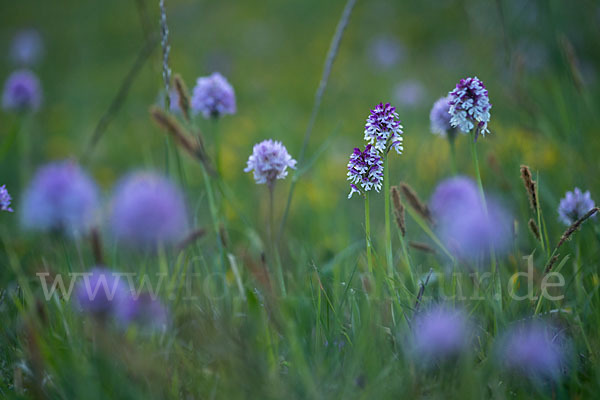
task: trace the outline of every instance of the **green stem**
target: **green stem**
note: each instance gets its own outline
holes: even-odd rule
[[[472,131],[471,152],[474,164],[476,178],[485,214],[488,215],[488,211],[487,204],[482,182],[476,146],[476,141],[479,131],[479,126]],[[502,300],[501,283],[498,275],[495,251],[493,243],[490,243],[490,255],[492,279],[492,283],[494,286],[494,298],[497,300],[500,310],[502,309]]]
[[[450,156],[451,170],[453,175],[457,175],[458,172],[456,162],[456,154],[455,137],[453,136],[448,136],[448,141],[450,149]]]
[[[582,298],[582,294],[584,294],[581,265],[581,248],[579,238],[578,236],[575,240],[576,250],[575,256],[574,271],[575,277],[576,297],[579,302]]]
[[[426,234],[443,252],[454,264],[456,261],[454,257],[432,230],[429,226],[427,222],[418,214],[414,210],[412,207],[407,207],[406,210],[412,218]]]
[[[20,133],[23,122],[23,118],[19,117],[11,130],[8,135],[4,138],[0,147],[0,161],[2,161],[6,155],[10,152],[11,149],[15,144]]]
[[[268,184],[269,190],[269,202],[268,221],[267,225],[268,243],[268,248],[271,249],[271,259],[275,266],[276,271],[281,291],[282,296],[285,297],[287,295],[283,273],[283,269],[281,263],[277,245],[273,237],[274,205],[274,184]]]
[[[534,315],[536,315],[540,312],[542,303],[542,299],[545,297],[541,295],[538,298],[538,299],[534,313]],[[557,252],[558,249],[555,247],[553,251],[549,257],[547,263],[544,267],[544,275],[552,271],[546,271],[547,266],[550,261],[554,257]]]
[[[404,261],[406,265],[409,275],[413,289],[416,289],[417,287],[415,280],[408,250],[403,236],[399,228],[398,230],[398,234],[400,242],[403,255]]]
[[[483,204],[484,208],[487,214],[487,206],[484,192],[482,182],[480,171],[476,145],[477,129],[473,131],[471,143],[471,152],[474,164],[475,173],[478,187]]]
[[[209,208],[213,224],[220,256],[220,260],[221,266],[223,273],[225,273],[225,256],[223,244],[221,237],[219,216],[217,209],[213,190],[212,185],[211,178],[203,164],[201,164],[202,171],[209,204]]]
[[[545,221],[542,220],[542,215],[540,203],[539,190],[539,172],[536,179],[538,183],[535,186],[535,195],[537,200],[536,205],[537,225],[540,232],[540,240],[542,248],[542,251],[546,252],[546,255],[549,256],[549,243],[548,246],[548,250],[546,250],[546,242],[544,232],[545,227],[541,224]]]
[[[392,279],[394,270],[393,264],[392,241],[391,234],[390,211],[390,172],[388,166],[388,158],[386,155],[384,158],[384,193],[385,209],[384,213],[385,217],[385,225],[386,247],[386,256],[388,271],[388,276]]]
[[[370,215],[369,196],[369,192],[365,192],[365,222],[366,244],[366,248],[367,260],[368,270],[371,275],[373,273],[372,258],[371,238],[370,229]]]
[[[19,175],[21,185],[26,185],[29,180],[30,173],[29,169],[32,161],[31,154],[31,143],[30,136],[27,131],[27,126],[28,120],[24,119],[19,128],[20,132],[18,132],[17,136],[18,144],[19,165],[20,177]],[[20,118],[27,118],[24,116],[20,116]]]
[[[205,189],[207,193],[208,203],[218,248],[219,252],[219,260],[224,282],[226,281],[226,275],[225,277],[227,267],[224,244],[221,232],[220,219],[220,210],[217,204],[214,189],[213,191],[212,181],[213,177],[209,174],[206,166],[203,162],[199,162],[203,174]],[[196,122],[196,118],[192,117],[190,121],[189,120],[188,126],[193,132],[197,132],[198,135],[197,140],[200,142],[204,142]],[[216,179],[217,189],[221,187],[220,175],[217,173]],[[223,286],[226,292],[228,290],[226,282]],[[215,132],[216,130],[216,122],[215,124]]]
[[[219,121],[218,117],[212,117],[211,119],[213,128],[213,132],[212,132],[214,147],[215,163],[215,167],[216,171],[219,176],[221,175],[221,165],[220,148],[220,144],[219,125]]]

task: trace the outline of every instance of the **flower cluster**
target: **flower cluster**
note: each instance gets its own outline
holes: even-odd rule
[[[456,88],[449,93],[449,102],[450,106],[449,111],[451,118],[450,122],[452,127],[456,127],[465,133],[470,132],[476,124],[479,132],[483,135],[489,132],[487,125],[490,119],[490,110],[492,106],[489,101],[488,92],[483,83],[477,77],[461,79]]]
[[[519,325],[508,331],[500,342],[499,351],[504,365],[508,370],[522,374],[534,380],[553,379],[558,379],[565,364],[567,348],[564,337],[558,334],[556,330],[540,323],[531,323]]]
[[[276,179],[283,179],[288,175],[287,167],[294,169],[296,166],[296,161],[290,156],[285,146],[280,142],[269,139],[256,144],[253,148],[253,152],[247,161],[247,166],[243,172],[248,172],[253,171],[254,177],[257,184],[267,184],[270,186],[274,185]]]
[[[0,210],[4,211],[13,212],[13,209],[10,207],[12,199],[5,186],[6,185],[2,185],[1,187],[0,185]]]
[[[39,169],[25,191],[21,209],[22,224],[25,228],[30,229],[44,231],[54,230],[73,235],[85,233],[94,221],[95,214],[99,207],[98,192],[95,182],[74,162],[67,160],[48,164]]]
[[[104,316],[113,312],[118,308],[118,304],[122,302],[128,294],[128,288],[121,279],[121,276],[103,267],[95,267],[88,273],[84,275],[81,281],[79,281],[75,291],[76,301],[79,309],[84,312],[99,316]]]
[[[11,44],[10,57],[14,64],[25,66],[31,66],[37,63],[43,55],[44,47],[42,38],[39,32],[34,29],[24,29],[16,34]]]
[[[354,193],[362,194],[361,190],[365,192],[372,190],[374,188],[378,193],[381,189],[383,181],[383,164],[382,159],[379,153],[373,145],[369,144],[362,153],[359,148],[355,148],[350,157],[348,165],[347,180],[351,181],[351,190],[347,198],[351,198]]]
[[[12,73],[8,78],[5,84],[2,99],[2,106],[5,110],[21,112],[38,110],[42,101],[41,87],[38,79],[34,73],[28,70],[19,70]]]
[[[194,87],[191,102],[191,108],[196,113],[201,113],[206,118],[217,118],[225,114],[235,114],[236,110],[236,102],[234,89],[220,73],[216,72],[209,76],[198,78],[196,86]]]
[[[183,195],[178,188],[167,179],[155,174],[147,172],[138,172],[123,178],[116,188],[112,202],[111,227],[115,238],[135,247],[146,248],[152,248],[161,243],[167,244],[176,242],[184,235],[187,227],[187,214]]]
[[[401,135],[403,134],[402,128],[396,108],[387,103],[386,104],[380,103],[372,111],[366,121],[364,135],[364,139],[378,151],[386,155],[392,147],[398,154],[402,154],[403,148],[402,143],[403,139]]]
[[[436,102],[435,102],[430,112],[430,125],[432,133],[437,134],[443,137],[449,137],[451,140],[456,134],[456,129],[450,124],[451,116],[449,112],[450,108],[450,96],[439,98]]]
[[[558,209],[559,219],[562,222],[566,225],[570,225],[585,215],[589,211],[595,207],[595,203],[592,199],[589,191],[583,192],[578,188],[575,188],[574,191],[568,191],[560,201]]]
[[[159,329],[165,327],[168,322],[168,315],[167,310],[163,304],[155,297],[148,293],[142,293],[137,296],[131,295],[126,296],[121,302],[115,312],[115,316],[117,321],[121,326],[125,327],[135,323],[142,327],[152,330]]]
[[[488,257],[492,245],[498,256],[508,249],[510,241],[510,218],[507,212],[498,204],[491,199],[488,199],[486,208],[479,193],[476,184],[468,177],[454,177],[441,182],[435,190],[430,202],[432,214],[437,223],[436,226],[437,234],[449,250],[462,259],[476,261],[482,256]]]
[[[381,69],[388,69],[404,61],[406,54],[406,49],[403,44],[393,37],[385,36],[379,36],[370,41],[368,48],[369,52],[368,60]]]
[[[93,267],[90,272],[84,274],[75,289],[75,299],[77,307],[80,311],[101,319],[113,318],[123,329],[134,323],[141,327],[151,330],[162,328],[167,324],[167,310],[157,298],[147,293],[140,293],[136,294],[126,282],[125,274],[112,271],[104,267]]]
[[[414,339],[412,351],[416,357],[427,363],[436,360],[442,360],[457,356],[467,348],[471,334],[471,326],[466,315],[461,311],[457,309],[453,309],[443,306],[435,306],[416,317],[414,325]]]
[[[403,109],[410,108],[414,108],[418,107],[426,96],[426,90],[421,81],[414,79],[410,79],[396,85],[393,90],[393,98]]]

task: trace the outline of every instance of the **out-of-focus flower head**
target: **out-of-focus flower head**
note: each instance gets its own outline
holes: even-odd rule
[[[352,188],[347,198],[351,198],[354,193],[358,193],[360,195],[373,189],[374,188],[378,193],[381,189],[383,181],[383,162],[379,153],[372,144],[368,144],[362,152],[359,148],[355,148],[350,157],[348,165],[347,179],[351,182],[350,187]]]
[[[471,209],[480,207],[481,203],[480,196],[476,184],[471,178],[464,176],[458,176],[443,180],[437,185],[431,198],[429,204],[432,213],[438,223],[443,224],[447,223]]]
[[[509,330],[499,342],[498,351],[501,362],[508,371],[523,375],[533,380],[558,379],[566,365],[567,361],[568,346],[564,336],[555,328],[537,322],[535,323],[521,324]]]
[[[160,244],[171,244],[182,238],[186,234],[187,222],[187,213],[184,198],[179,189],[166,178],[151,172],[137,172],[127,176],[118,183],[114,192],[112,200],[111,229],[116,239],[134,247],[147,248],[153,248]]]
[[[411,351],[418,359],[427,363],[438,360],[442,361],[457,356],[466,351],[472,336],[471,324],[464,312],[441,305],[438,305],[417,315],[414,321],[413,328],[413,338]]]
[[[595,207],[595,203],[592,199],[589,191],[583,192],[577,187],[572,191],[567,191],[564,198],[561,199],[558,208],[559,220],[566,225],[570,225],[585,215],[589,211]]]
[[[16,112],[37,111],[41,105],[42,100],[42,96],[40,83],[36,75],[31,71],[23,69],[13,72],[8,78],[5,83],[2,98],[2,106],[4,110]]]
[[[11,61],[17,65],[24,66],[31,66],[37,63],[41,58],[44,51],[42,38],[39,32],[34,29],[25,29],[20,31],[15,35],[11,44],[10,53]]]
[[[437,223],[436,228],[438,235],[448,249],[454,253],[457,257],[473,261],[489,256],[491,247],[495,250],[496,255],[501,255],[507,250],[510,243],[510,217],[506,210],[488,196],[486,209],[475,184],[470,178],[462,177],[454,177],[443,181],[436,188],[430,202],[432,214]]]
[[[249,172],[253,171],[254,178],[257,184],[267,184],[271,186],[275,183],[276,179],[283,179],[288,175],[287,168],[295,169],[296,165],[296,161],[290,156],[285,147],[281,142],[268,139],[254,145],[252,154],[250,155],[244,172]]]
[[[27,229],[43,231],[59,231],[72,235],[85,234],[94,222],[95,216],[99,206],[98,190],[94,182],[74,161],[66,160],[50,163],[40,168],[31,181],[25,191],[20,209],[22,225]]]
[[[1,187],[0,185],[0,210],[4,211],[13,212],[13,209],[10,207],[12,199],[5,186],[6,185],[2,185]]]
[[[119,303],[118,307],[115,311],[115,316],[118,323],[125,327],[135,323],[141,327],[151,330],[158,330],[164,328],[167,323],[168,315],[166,309],[159,299],[153,296],[149,293],[142,293],[138,296],[132,295],[127,296]]]
[[[191,108],[196,113],[201,113],[206,118],[217,118],[225,114],[235,114],[236,110],[236,101],[234,89],[220,73],[216,72],[209,76],[198,78],[196,86],[194,87],[191,102]]]
[[[388,103],[384,104],[380,103],[372,110],[366,121],[364,136],[364,140],[382,154],[386,154],[390,149],[394,148],[399,155],[403,150],[402,126],[395,108]]]
[[[449,111],[450,107],[450,102],[449,104],[450,96],[439,98],[434,104],[430,112],[430,125],[432,133],[445,137],[454,138],[456,135],[456,128],[452,127],[450,122],[451,118]]]
[[[369,57],[377,66],[385,69],[390,68],[401,62],[403,60],[406,51],[402,43],[393,37],[383,36],[379,36],[372,40],[368,48]]]
[[[489,132],[487,126],[490,119],[490,110],[492,106],[489,101],[488,92],[483,83],[476,77],[468,77],[460,81],[456,86],[456,88],[449,93],[450,112],[451,118],[450,122],[453,127],[456,127],[465,133],[470,132],[476,124],[482,136]]]
[[[421,105],[426,95],[426,90],[423,84],[419,80],[411,79],[400,83],[395,86],[394,91],[394,100],[401,106],[405,108],[412,108],[417,107]]]
[[[130,293],[130,291],[124,277],[120,274],[114,272],[103,267],[95,267],[90,272],[83,275],[78,282],[75,291],[75,297],[78,308],[82,311],[93,315],[106,317],[113,313]]]

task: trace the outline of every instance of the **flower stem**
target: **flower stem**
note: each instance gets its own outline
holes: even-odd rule
[[[371,275],[373,273],[372,258],[372,254],[370,228],[370,215],[369,196],[369,192],[365,192],[365,223],[366,245],[366,250],[368,270]]]
[[[268,242],[268,246],[270,250],[271,256],[272,261],[275,266],[277,277],[281,291],[282,296],[285,297],[287,292],[286,290],[282,267],[277,244],[273,237],[274,205],[274,184],[268,184],[269,192],[269,203],[268,222],[267,226]]]
[[[215,201],[214,192],[212,186],[211,178],[206,169],[204,165],[200,163],[202,171],[209,204],[209,209],[211,214],[212,220],[214,227],[220,258],[220,262],[222,269],[223,273],[225,273],[225,256],[223,244],[221,236],[220,228],[220,224],[218,212]]]
[[[479,126],[472,131],[471,150],[473,160],[477,182],[477,183],[481,198],[483,207],[486,217],[489,217],[488,212],[487,204],[485,196],[480,172],[477,151],[476,146],[476,142],[479,132]],[[499,276],[499,271],[497,271],[497,265],[494,245],[490,242],[490,257],[491,265],[492,283],[494,286],[494,298],[497,300],[500,311],[502,308],[502,299],[501,284]]]
[[[451,170],[453,175],[457,175],[456,154],[455,137],[452,137],[448,136],[448,141],[450,149],[450,154]]]
[[[385,225],[386,247],[386,256],[388,271],[388,275],[391,279],[393,276],[393,264],[392,241],[391,234],[390,211],[390,172],[388,166],[388,158],[386,155],[384,158],[384,190],[385,212],[384,211],[385,219]]]
[[[401,231],[398,228],[398,235],[400,242],[405,264],[409,274],[410,279],[412,286],[413,290],[417,288],[417,285],[414,276],[412,265],[410,260],[410,256],[408,252],[408,249],[405,242],[404,236],[403,236]]]
[[[583,285],[582,274],[581,251],[581,247],[579,237],[575,238],[575,245],[576,249],[575,256],[574,271],[573,271],[575,278],[576,298],[579,302],[582,298],[582,295],[585,293]]]
[[[476,140],[478,133],[476,128],[473,132],[471,143],[471,152],[474,164],[476,178],[478,187],[483,204],[483,206],[487,214],[487,206],[485,198],[480,171],[478,158],[476,146]]]
[[[215,169],[220,177],[222,172],[221,170],[220,141],[221,140],[219,132],[219,117],[211,117],[212,127],[212,133],[214,146],[215,164]]]

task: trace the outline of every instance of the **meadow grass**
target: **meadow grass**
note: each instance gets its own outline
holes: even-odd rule
[[[598,129],[599,85],[590,71],[599,66],[600,54],[595,43],[598,7],[590,3],[571,5],[540,1],[487,3],[469,0],[450,5],[359,1],[215,4],[166,3],[170,51],[160,50],[159,3],[140,1],[127,7],[114,0],[101,9],[72,1],[66,3],[79,38],[57,28],[57,7],[18,5],[25,17],[0,12],[0,21],[10,27],[23,25],[33,15],[47,33],[46,63],[40,66],[45,96],[43,109],[34,115],[0,114],[0,176],[13,196],[14,213],[0,212],[0,397],[8,399],[192,399],[583,398],[595,398],[600,388],[600,300],[598,271],[600,228],[591,214],[568,228],[558,221],[557,209],[564,192],[578,186],[598,197]],[[142,250],[129,248],[114,238],[107,223],[108,198],[95,233],[73,237],[56,232],[34,233],[19,225],[22,194],[35,169],[48,160],[75,157],[98,181],[105,198],[118,177],[136,168],[157,171],[175,181],[185,194],[191,225],[180,243]],[[427,207],[437,182],[456,175],[475,177],[482,196],[495,195],[510,212],[510,243],[507,251],[466,261],[446,243]],[[429,93],[419,106],[397,105],[404,127],[404,154],[385,158],[385,189],[347,200],[346,162],[353,147],[362,147],[364,120],[377,102],[393,101],[395,82],[416,75]],[[112,319],[79,311],[75,299],[59,290],[45,293],[60,276],[67,291],[74,273],[82,273],[99,264],[128,275],[136,287],[156,294],[168,311],[168,323],[153,330],[136,323],[124,327]],[[466,134],[449,143],[429,133],[428,111],[436,98],[447,94],[461,77],[476,75],[485,80],[493,104],[489,133],[475,142]],[[182,94],[197,76],[212,73],[207,68],[225,68],[236,91],[238,112],[215,121],[173,112],[155,100],[164,96],[163,74],[182,73],[173,86]],[[534,379],[525,371],[506,367],[503,340],[514,327],[535,321],[552,326],[565,355],[557,376]],[[461,310],[470,321],[467,347],[455,355],[428,360],[413,351],[421,316],[438,303]],[[271,187],[256,184],[243,170],[254,143],[271,137],[282,141],[298,163],[297,169]],[[382,35],[401,37],[411,56],[390,69],[373,66],[372,39]],[[86,54],[88,46],[98,51],[80,61],[63,86],[66,48]],[[522,50],[523,37],[546,49],[541,68],[533,58],[543,56]],[[563,286],[544,288],[549,273],[562,274]],[[444,46],[461,55],[438,62]],[[95,14],[99,33],[85,24]],[[461,32],[454,32],[458,21],[469,21]],[[524,185],[522,164],[531,169]],[[114,53],[99,45],[106,37]],[[401,197],[402,212],[389,191]],[[404,232],[394,223],[402,213]],[[264,22],[269,11],[278,21]]]

